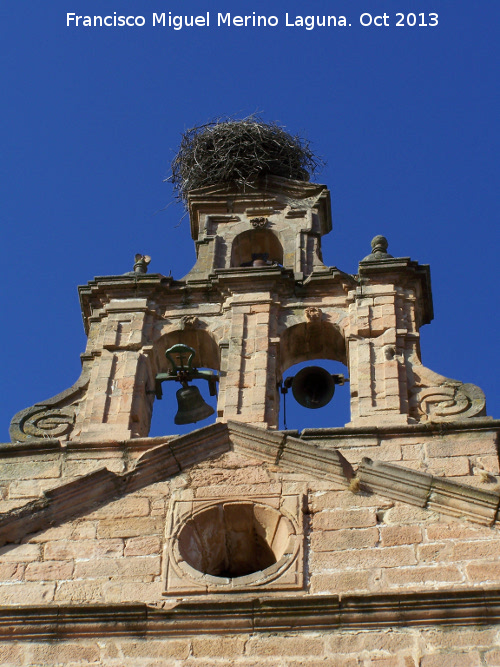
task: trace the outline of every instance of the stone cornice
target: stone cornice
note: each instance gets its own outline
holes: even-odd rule
[[[246,425],[242,423],[228,422],[229,434],[234,450],[251,457],[258,457],[275,465],[279,465],[288,470],[301,472],[310,474],[313,478],[326,479],[345,485],[354,477],[354,469],[341,453],[335,450],[322,448],[314,444],[307,443],[286,432],[267,431]]]
[[[131,636],[140,638],[163,637],[175,637],[205,633],[216,634],[233,634],[255,632],[279,632],[286,633],[397,627],[446,625],[451,626],[476,625],[491,625],[500,623],[500,589],[401,593],[381,595],[346,596],[294,596],[278,598],[238,599],[219,601],[186,602],[169,609],[162,609],[144,604],[49,605],[39,606],[0,607],[0,636],[1,640],[65,640],[96,636]]]
[[[322,428],[318,429],[308,428],[301,431],[299,437],[304,440],[325,441],[355,438],[362,436],[372,437],[387,436],[395,436],[402,437],[420,434],[438,435],[442,433],[452,433],[482,431],[500,431],[500,420],[489,417],[479,417],[464,421],[446,422],[433,422],[399,425],[367,426]]]
[[[232,213],[239,208],[243,210],[255,207],[272,210],[280,207],[284,208],[289,201],[311,200],[320,210],[323,223],[322,234],[327,234],[332,228],[330,192],[325,185],[268,175],[250,184],[244,192],[231,185],[221,184],[208,186],[190,191],[188,197],[188,208],[190,216],[191,235],[194,241],[198,239],[200,227],[200,217],[203,212]]]
[[[435,476],[396,465],[364,458],[356,474],[362,488],[382,496],[458,518],[465,518],[471,521],[490,526],[496,522],[500,501],[500,492],[487,491],[462,484],[457,481]]]
[[[430,422],[418,424],[398,425],[342,427],[323,428],[317,429],[311,428],[289,431],[265,431],[270,434],[281,434],[286,433],[306,442],[312,441],[319,446],[323,442],[331,447],[341,447],[345,444],[341,441],[348,441],[362,437],[368,438],[389,436],[402,437],[420,434],[427,434],[432,435],[481,431],[500,432],[500,420],[489,417],[481,417],[455,422]],[[92,448],[96,452],[119,448],[132,452],[149,450],[158,445],[173,440],[180,436],[172,435],[137,438],[127,440],[105,441],[98,440],[81,442],[76,440],[62,443],[56,438],[31,439],[27,442],[11,443],[0,443],[0,459],[26,454],[32,456],[36,453],[45,453],[61,451],[79,450],[86,451]]]

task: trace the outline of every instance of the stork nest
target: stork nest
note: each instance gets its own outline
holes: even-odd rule
[[[242,120],[218,120],[188,130],[183,134],[178,153],[171,164],[172,174],[169,179],[173,184],[177,199],[186,203],[188,193],[192,190],[210,185],[221,184],[234,185],[244,190],[260,177],[268,175],[273,175],[297,180],[306,181],[324,164],[311,150],[308,141],[298,136],[293,136],[275,123],[264,123],[257,117],[251,116]]]

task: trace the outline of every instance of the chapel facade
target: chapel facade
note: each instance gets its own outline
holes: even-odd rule
[[[87,343],[80,377],[72,387],[13,416],[10,443],[0,445],[0,482],[4,507],[0,525],[0,658],[5,665],[237,665],[421,667],[500,664],[500,571],[498,422],[487,416],[484,393],[475,385],[445,377],[421,364],[420,328],[434,318],[429,267],[406,257],[392,257],[386,238],[376,235],[355,276],[324,263],[320,241],[332,228],[329,191],[324,185],[267,175],[245,190],[217,185],[190,191],[188,202],[197,262],[182,279],[148,271],[149,257],[137,255],[133,271],[117,276],[100,276],[79,289]],[[294,431],[279,429],[288,369],[301,361],[316,365],[326,358],[346,365],[345,379],[335,375],[332,382],[349,384],[350,420],[345,426]],[[179,400],[179,419],[195,420],[192,378],[207,380],[206,389],[218,394],[215,414],[186,434],[149,437],[152,414],[168,380],[187,391]],[[317,401],[314,370],[301,391],[305,401]]]

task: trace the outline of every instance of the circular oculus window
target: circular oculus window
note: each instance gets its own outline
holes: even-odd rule
[[[273,507],[245,501],[219,503],[205,508],[193,515],[177,529],[177,562],[182,566],[183,562],[189,566],[188,573],[201,576],[208,575],[221,579],[221,584],[226,583],[227,579],[236,579],[243,576],[247,577],[246,583],[251,584],[253,573],[256,581],[263,583],[263,579],[273,578],[290,564],[297,550],[296,530],[291,520]],[[195,573],[189,572],[192,567]]]

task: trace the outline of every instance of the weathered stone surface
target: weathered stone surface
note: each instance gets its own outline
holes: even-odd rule
[[[428,267],[375,248],[353,277],[321,262],[321,237],[331,226],[328,193],[324,186],[269,178],[263,191],[225,192],[218,189],[192,192],[190,213],[198,260],[184,281],[153,274],[99,277],[81,289],[83,316],[89,336],[82,377],[71,389],[14,417],[14,444],[0,447],[0,533],[0,604],[0,663],[20,665],[68,665],[205,667],[209,665],[313,667],[411,667],[495,665],[499,657],[500,587],[498,519],[498,422],[484,418],[484,396],[479,388],[438,375],[420,364],[419,328],[433,318]],[[196,349],[196,365],[219,370],[217,422],[184,435],[148,439],[156,373],[166,371],[165,350],[180,341]],[[347,427],[279,432],[280,380],[295,363],[330,358],[349,365],[352,416]],[[271,264],[253,265],[253,253],[270,256]]]

